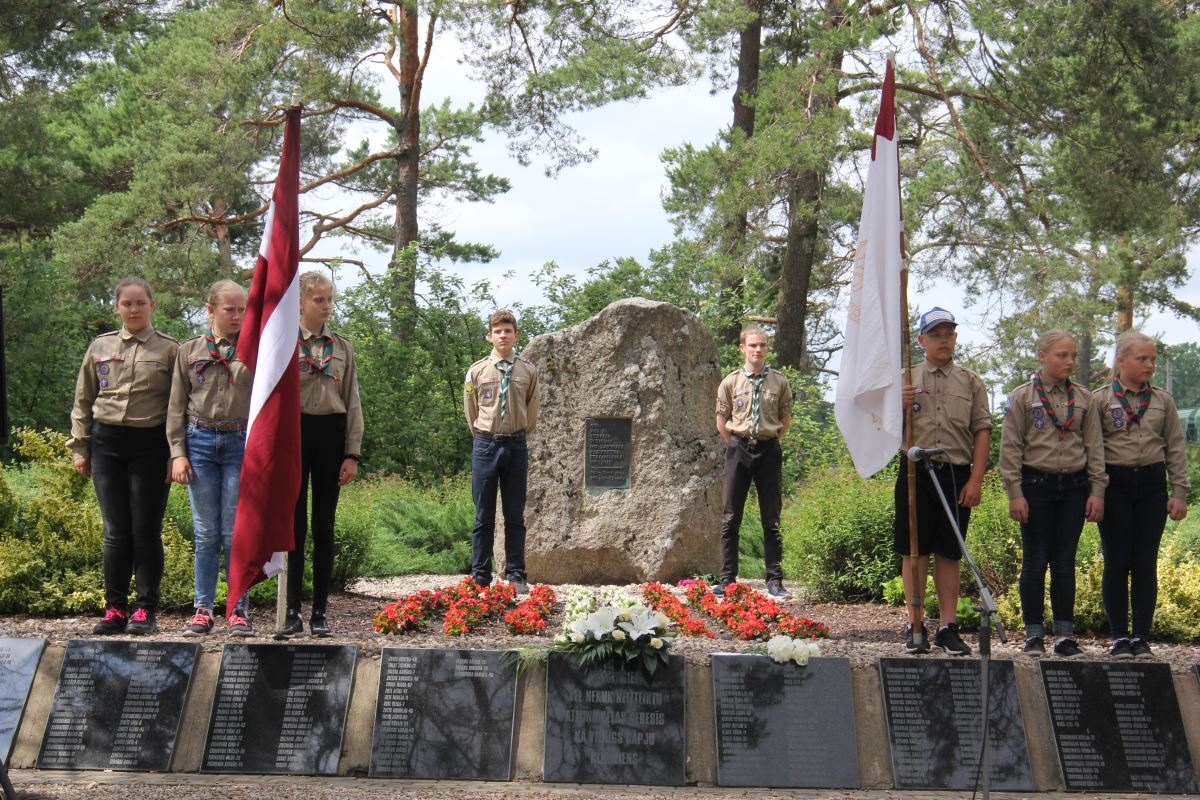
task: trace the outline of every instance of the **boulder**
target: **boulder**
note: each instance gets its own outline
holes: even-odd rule
[[[718,571],[721,503],[722,450],[714,419],[715,395],[721,376],[718,346],[695,314],[666,303],[636,298],[614,302],[597,315],[573,327],[535,337],[521,354],[538,366],[541,408],[536,430],[529,440],[526,564],[530,581],[556,583],[625,583],[651,580],[672,581],[697,573]],[[593,479],[585,484],[585,442],[589,419],[628,427],[628,442],[616,442],[618,458],[627,457],[627,488],[596,488],[596,474],[612,483],[612,459],[593,441]],[[497,559],[502,560],[503,548],[498,524]],[[623,461],[614,472],[625,475]]]

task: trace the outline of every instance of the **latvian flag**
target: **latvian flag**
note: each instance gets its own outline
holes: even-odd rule
[[[242,467],[228,575],[227,615],[231,613],[237,599],[255,583],[282,571],[286,551],[294,548],[293,520],[301,473],[299,375],[295,362],[299,312],[298,264],[299,260],[299,185],[300,107],[287,111],[281,161],[249,295],[245,318],[237,344],[240,359],[252,367],[254,374],[245,453]]]

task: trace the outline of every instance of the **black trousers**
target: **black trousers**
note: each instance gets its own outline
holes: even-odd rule
[[[287,607],[299,608],[303,585],[306,541],[309,527],[309,484],[311,479],[311,522],[313,565],[313,593],[312,608],[314,612],[325,612],[333,572],[335,512],[340,492],[339,474],[346,450],[346,418],[345,414],[317,415],[301,414],[301,484],[294,517],[295,548],[288,557]]]
[[[778,439],[762,440],[753,446],[735,437],[726,445],[723,484],[723,510],[721,532],[721,578],[731,580],[737,577],[738,567],[740,527],[750,487],[754,485],[757,491],[764,538],[764,553],[767,580],[782,579],[782,541],[780,531],[780,519],[782,507],[782,452]]]
[[[1106,467],[1110,480],[1105,496],[1105,515],[1099,525],[1104,561],[1102,593],[1112,638],[1129,636],[1130,611],[1132,607],[1132,636],[1149,639],[1157,597],[1157,568],[1158,552],[1166,521],[1168,496],[1165,462],[1138,468],[1110,465]]]
[[[103,564],[106,606],[127,611],[130,578],[135,577],[136,597],[133,607],[157,612],[164,564],[162,529],[170,484],[166,481],[170,454],[164,426],[138,428],[93,422],[90,452],[92,478],[103,519],[104,537]]]

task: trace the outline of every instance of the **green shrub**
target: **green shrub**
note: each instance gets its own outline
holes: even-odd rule
[[[346,504],[348,513],[343,517],[339,512],[339,521],[348,532],[352,527],[357,531],[354,536],[367,536],[368,545],[362,560],[362,575],[396,575],[420,573],[461,574],[469,570],[472,531],[475,515],[469,477],[452,479],[424,488],[395,477],[369,479],[359,485],[353,502]]]
[[[1002,594],[1015,584],[1019,576],[1021,559],[1021,542],[1019,526],[1008,514],[1008,499],[998,472],[992,471],[985,475],[979,505],[972,510],[966,536],[969,551],[989,589],[995,594]],[[964,592],[973,594],[978,591],[965,565],[962,574]]]
[[[894,474],[863,480],[852,472],[841,470],[812,476],[797,490],[791,503],[785,506],[783,528],[786,573],[799,581],[805,594],[813,599],[840,600],[872,599],[880,597],[882,584],[898,573],[898,559],[892,552],[893,486]]]

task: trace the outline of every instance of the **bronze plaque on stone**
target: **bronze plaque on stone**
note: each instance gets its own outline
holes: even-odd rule
[[[1043,661],[1040,665],[1066,789],[1070,791],[1113,791],[1180,794],[1194,794],[1199,791],[1169,664],[1163,663],[1142,663]]]
[[[587,418],[585,422],[585,489],[630,489],[632,418]]]

